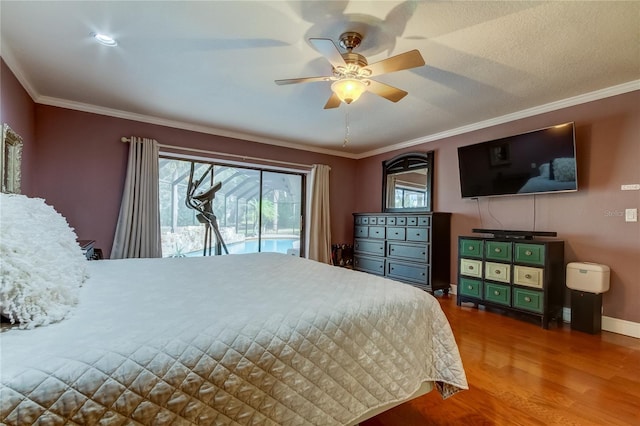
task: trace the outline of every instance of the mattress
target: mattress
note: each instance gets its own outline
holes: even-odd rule
[[[452,331],[436,299],[414,287],[378,277],[283,254],[263,253],[197,258],[111,260],[88,262],[90,278],[81,289],[80,300],[71,317],[55,324],[31,329],[2,329],[1,344],[0,421],[8,425],[45,424],[68,424],[345,425],[391,403],[404,401],[425,384],[433,384],[445,398],[468,386]]]

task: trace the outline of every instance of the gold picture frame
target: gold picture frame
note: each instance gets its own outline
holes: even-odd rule
[[[16,133],[5,123],[2,126],[2,137],[0,153],[0,163],[1,191],[5,193],[21,194],[21,165],[23,141],[21,137]]]

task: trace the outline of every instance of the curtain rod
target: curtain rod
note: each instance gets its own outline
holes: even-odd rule
[[[216,155],[246,160],[278,164],[283,165],[301,167],[311,169],[314,165],[298,163],[276,160],[267,159],[255,157],[233,154],[199,149],[175,146],[162,144],[157,144],[161,148],[165,148],[183,151],[199,153]],[[131,141],[131,139],[123,136],[121,138],[121,142],[126,143]]]

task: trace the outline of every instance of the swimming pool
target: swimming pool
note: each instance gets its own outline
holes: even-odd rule
[[[262,238],[261,243],[262,247],[261,252],[277,252],[286,254],[289,249],[294,249],[294,243],[296,243],[295,249],[299,249],[299,239],[285,238]],[[258,252],[258,239],[252,239],[243,241],[227,244],[229,254],[233,254],[254,253]],[[201,256],[204,251],[201,250],[186,253],[186,256]],[[215,250],[215,246],[212,251],[212,254]]]

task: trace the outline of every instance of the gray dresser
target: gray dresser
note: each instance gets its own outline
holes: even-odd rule
[[[354,213],[354,269],[408,283],[432,293],[441,289],[447,294],[450,288],[450,213]]]

